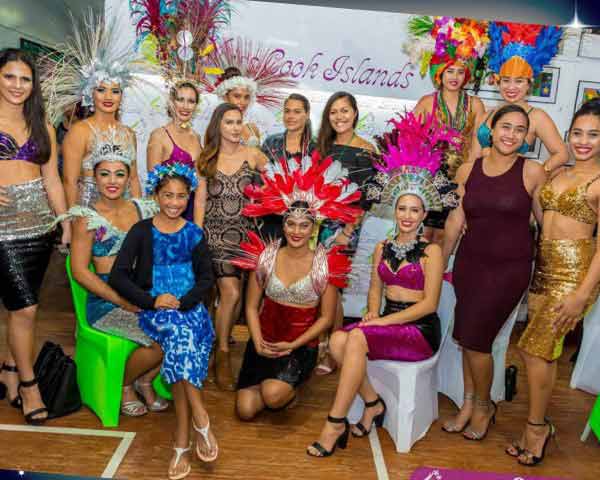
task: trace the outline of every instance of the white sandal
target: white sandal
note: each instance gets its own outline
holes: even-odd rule
[[[136,380],[133,384],[135,390],[142,399],[146,405],[147,409],[151,412],[161,412],[169,408],[169,402],[165,399],[161,397],[155,392],[155,401],[151,404],[148,403],[144,394],[141,387],[152,387],[152,383],[141,383]]]
[[[135,400],[121,403],[120,412],[124,415],[132,417],[140,417],[146,415],[148,411],[147,407],[139,400]],[[132,385],[123,386],[124,391],[132,389]]]
[[[209,438],[210,419],[206,426],[201,428],[196,426],[195,422],[192,420],[192,425],[195,431],[201,434],[203,438],[208,449],[211,450],[212,448]],[[218,456],[219,451],[218,444],[215,444],[215,451],[213,455],[209,457],[203,455],[200,451],[199,446],[197,441],[195,450],[196,454],[200,460],[208,463],[214,461]]]
[[[177,447],[172,447],[176,453],[175,461],[172,467],[173,469],[176,468],[183,455],[191,450],[191,443],[187,448]],[[180,480],[186,477],[190,474],[191,470],[191,464],[189,464],[187,469],[183,472],[179,474],[175,475],[171,475],[171,467],[169,468],[168,475],[169,480]]]

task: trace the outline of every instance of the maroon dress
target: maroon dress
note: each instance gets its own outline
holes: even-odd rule
[[[468,227],[457,251],[453,273],[453,281],[457,298],[453,336],[463,348],[490,354],[493,341],[528,286],[533,258],[533,237],[529,227],[532,200],[523,183],[524,158],[519,157],[508,171],[501,175],[493,177],[485,175],[482,168],[483,159],[477,159],[466,183],[463,207]]]

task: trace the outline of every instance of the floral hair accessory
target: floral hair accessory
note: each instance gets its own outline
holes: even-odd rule
[[[537,76],[556,54],[562,35],[562,29],[557,26],[550,26],[531,24],[523,24],[503,22],[492,22],[489,27],[491,41],[488,54],[489,58],[488,66],[498,75],[508,77],[514,77],[533,78]]]
[[[484,57],[489,39],[487,33],[487,22],[463,18],[421,16],[414,16],[409,19],[408,27],[410,39],[404,46],[413,64],[419,66],[421,76],[425,76],[428,69],[433,82],[438,88],[441,84],[441,76],[446,69],[452,65],[459,64],[466,68],[465,84],[475,77],[480,61]]]
[[[166,177],[185,177],[189,183],[190,191],[194,191],[198,185],[198,179],[195,170],[179,162],[175,162],[168,165],[160,164],[156,166],[148,173],[145,189],[147,195],[153,195],[156,191],[158,184]]]

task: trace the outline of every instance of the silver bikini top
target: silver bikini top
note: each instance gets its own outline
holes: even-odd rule
[[[328,267],[326,249],[320,244],[315,251],[311,270],[309,274],[286,287],[276,275],[275,268],[277,254],[280,247],[280,241],[270,243],[260,255],[256,272],[259,284],[265,288],[265,294],[272,300],[276,302],[298,305],[316,305],[327,286],[328,280]]]

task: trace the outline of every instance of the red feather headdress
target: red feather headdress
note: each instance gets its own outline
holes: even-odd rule
[[[353,223],[362,213],[361,209],[355,205],[360,198],[361,194],[357,185],[348,179],[348,173],[339,161],[334,161],[332,157],[328,157],[321,161],[317,151],[312,157],[306,156],[299,162],[293,158],[288,160],[282,158],[277,162],[268,164],[266,170],[261,175],[263,186],[248,185],[244,193],[250,198],[251,202],[245,206],[242,212],[246,216],[255,217],[273,214],[284,215],[296,201],[307,202],[309,214],[318,220],[327,219],[335,220],[347,223]]]

